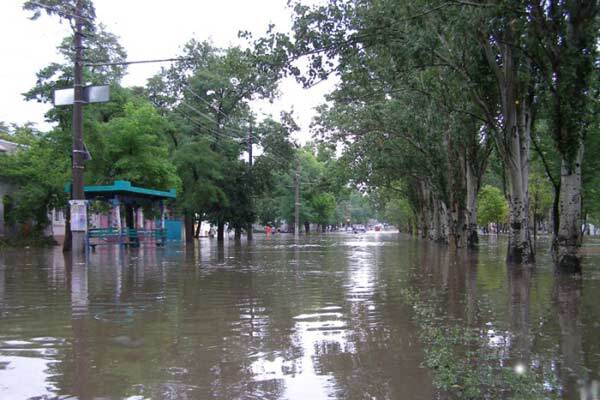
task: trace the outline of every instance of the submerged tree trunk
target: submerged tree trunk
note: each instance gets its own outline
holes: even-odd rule
[[[217,238],[218,242],[223,242],[224,240],[224,231],[225,225],[224,221],[220,220],[219,219],[217,226]]]
[[[448,242],[448,226],[449,214],[446,206],[444,202],[437,199],[433,199],[433,221],[432,238],[435,242],[447,244]]]
[[[308,234],[309,234],[310,230],[310,223],[307,221],[304,222],[305,233]]]
[[[579,250],[582,241],[581,222],[581,164],[583,157],[583,143],[580,147],[573,162],[563,159],[561,163],[561,168],[560,187],[558,205],[559,219],[557,228],[554,235],[552,248],[553,258],[556,265],[561,271],[568,272],[580,272],[581,268],[581,257]]]
[[[529,230],[528,183],[528,174],[529,164],[528,160],[512,160],[506,167],[509,186],[508,190],[509,210],[509,240],[507,252],[507,262],[512,263],[526,264],[534,262],[534,254]]]
[[[197,227],[196,227],[194,235],[194,238],[198,238],[200,237],[201,229],[201,221],[198,221]]]
[[[184,215],[185,234],[185,238],[186,244],[191,245],[195,244],[194,243],[194,221],[193,214],[190,212],[186,212]]]
[[[72,248],[72,238],[71,223],[71,219],[70,204],[68,204],[65,210],[65,232],[63,244],[63,252],[70,252]]]
[[[470,165],[467,165],[466,172],[466,211],[465,209],[466,217],[466,240],[468,248],[474,248],[478,245],[477,216],[477,196],[479,191],[480,181],[474,174]]]
[[[534,262],[534,253],[529,230],[528,188],[530,145],[530,133],[533,120],[533,105],[534,97],[531,61],[516,51],[512,42],[518,41],[518,34],[509,25],[502,35],[502,41],[490,42],[490,38],[485,32],[482,38],[482,43],[488,63],[494,73],[500,92],[502,119],[500,126],[492,114],[488,117],[490,125],[495,127],[495,138],[498,150],[503,161],[505,173],[508,183],[507,194],[509,205],[509,240],[507,252],[507,262],[525,264]],[[500,56],[502,63],[497,63]]]
[[[524,264],[535,262],[535,257],[529,229],[529,206],[528,202],[530,142],[530,133],[532,122],[530,106],[530,99],[522,96],[520,100],[509,92],[503,97],[504,107],[508,116],[505,127],[504,138],[508,141],[504,158],[506,174],[508,181],[509,219],[509,239],[506,262]]]
[[[466,229],[467,225],[465,220],[466,214],[465,210],[462,206],[458,200],[452,202],[451,208],[448,212],[448,228],[450,235],[451,241],[453,246],[457,248],[462,248],[466,246],[466,240],[467,234]]]
[[[253,225],[251,222],[247,224],[247,240],[253,240]]]

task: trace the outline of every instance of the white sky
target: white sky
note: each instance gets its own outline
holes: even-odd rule
[[[256,38],[266,31],[268,24],[274,23],[279,31],[288,31],[291,25],[291,11],[286,7],[287,0],[168,0],[95,0],[97,21],[105,24],[110,32],[118,35],[131,60],[179,57],[181,46],[191,38],[202,40],[210,39],[215,45],[222,47],[241,43],[237,37],[238,31],[249,30]],[[71,30],[66,23],[60,24],[58,18],[45,15],[36,21],[31,21],[23,10],[21,0],[0,0],[0,52],[2,59],[0,66],[0,121],[14,123],[35,122],[40,129],[48,129],[43,116],[49,106],[32,102],[25,102],[21,94],[35,85],[35,73],[51,62],[61,60],[56,51],[56,47]],[[308,90],[304,90],[290,78],[280,84],[281,98],[273,104],[261,103],[254,106],[256,111],[278,116],[281,110],[289,110],[293,107],[296,120],[302,128],[298,136],[302,142],[310,139],[309,124],[315,113],[313,108],[323,102],[323,95],[334,85],[328,81]],[[128,73],[123,82],[125,86],[144,85],[147,79],[157,72],[162,64],[129,65]]]

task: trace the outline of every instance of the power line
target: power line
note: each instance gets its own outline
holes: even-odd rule
[[[197,113],[201,115],[205,118],[209,120],[216,125],[217,123],[213,116],[204,113],[196,108],[192,106],[187,102],[189,108],[190,108],[194,109]],[[205,100],[201,99],[210,106],[214,111],[218,111],[219,112],[227,118],[230,119],[230,116],[217,109],[216,109],[209,103]],[[246,135],[246,132],[238,129],[236,128],[230,128],[235,131],[236,131],[242,135]],[[185,103],[185,99],[180,102]],[[238,119],[243,120],[243,117]]]
[[[193,58],[185,58],[179,57],[177,58],[173,58],[157,59],[147,60],[125,61],[107,62],[91,63],[87,63],[83,65],[85,66],[92,67],[103,66],[126,65],[136,64],[155,63],[182,61],[193,60]]]
[[[219,109],[215,107],[201,96],[194,92],[189,86],[189,84],[186,84],[184,89],[188,91],[192,94],[197,98],[202,101],[210,107],[215,111],[221,114],[227,118],[229,118],[229,115],[224,113],[224,112]]]
[[[178,109],[174,109],[174,113],[175,112],[181,115],[194,125],[209,134],[217,135],[221,139],[230,139],[228,140],[237,139],[241,139],[238,137],[223,137],[222,134],[204,125],[193,118],[189,115],[185,113]],[[221,149],[228,150],[222,146],[225,144],[219,141],[213,135],[209,138],[217,144],[221,145]],[[241,144],[234,140],[233,140],[237,144]]]
[[[174,111],[190,121],[194,125],[202,129],[208,133],[214,134],[218,136],[222,139],[243,139],[236,136],[229,136],[223,133],[214,130],[204,125],[193,118],[191,116],[176,108]],[[285,155],[278,150],[271,149],[267,152],[265,148],[263,148],[263,152],[264,156],[276,159],[278,161],[285,163],[289,162],[290,156],[286,154]],[[224,148],[224,143],[216,141],[214,137],[210,139],[223,150],[229,150]]]
[[[205,118],[214,124],[217,125],[217,121],[211,116],[207,114],[190,105],[189,103],[184,100],[183,100],[179,103],[184,105],[195,112],[199,115]],[[246,136],[246,132],[241,130],[237,128],[229,127],[228,130],[236,132],[243,136]]]

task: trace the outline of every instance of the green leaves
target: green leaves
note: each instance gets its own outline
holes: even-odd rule
[[[27,145],[20,148],[13,155],[0,155],[0,179],[13,185],[14,189],[10,196],[10,207],[8,207],[8,220],[14,223],[21,223],[33,222],[35,234],[41,234],[48,223],[48,210],[54,207],[60,208],[64,206],[67,197],[63,191],[64,183],[68,181],[70,163],[68,157],[61,153],[51,135],[31,137],[27,140]]]
[[[175,167],[170,161],[164,133],[166,126],[166,121],[150,103],[139,101],[124,104],[122,116],[115,117],[106,122],[97,125],[98,135],[104,154],[99,154],[100,162],[96,163],[92,169],[93,181],[99,183],[109,183],[115,180],[127,180],[138,186],[166,189],[180,186],[180,180],[177,175]]]
[[[478,224],[482,226],[486,226],[491,223],[506,223],[508,215],[508,205],[506,200],[500,189],[486,184],[481,190],[478,197]]]

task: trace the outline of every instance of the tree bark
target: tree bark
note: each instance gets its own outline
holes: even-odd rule
[[[67,204],[67,206],[65,209],[65,232],[63,244],[63,252],[70,252],[72,248],[72,240],[71,221],[70,204]]]
[[[512,84],[503,92],[503,107],[506,120],[503,134],[506,144],[504,155],[504,163],[508,182],[509,220],[509,240],[507,252],[507,262],[512,263],[524,264],[533,263],[535,259],[533,247],[531,240],[529,226],[529,206],[528,201],[530,141],[530,133],[532,121],[529,107],[531,103],[529,98],[523,97],[519,98],[513,93],[515,89]]]
[[[191,212],[187,212],[184,214],[185,236],[185,240],[187,245],[194,245],[194,220],[193,215]]]
[[[498,150],[503,161],[505,174],[508,182],[507,194],[509,205],[509,240],[507,252],[507,262],[522,264],[533,263],[535,259],[529,228],[528,188],[530,145],[530,133],[533,120],[533,105],[534,95],[531,74],[532,68],[530,60],[525,57],[515,59],[515,55],[519,57],[511,42],[516,41],[517,34],[510,26],[504,33],[503,42],[491,44],[488,36],[482,36],[482,43],[488,63],[494,72],[500,93],[502,117],[501,124],[491,118],[489,122],[491,126],[495,126],[495,138]],[[499,55],[502,60],[501,64],[497,63]]]
[[[198,221],[197,227],[196,227],[194,235],[194,238],[198,238],[200,237],[201,225],[201,221]]]
[[[217,241],[219,242],[223,242],[224,240],[224,228],[225,224],[224,221],[220,220],[219,219],[217,226]]]
[[[581,256],[579,252],[582,240],[581,223],[581,164],[583,157],[583,144],[581,143],[574,160],[570,162],[564,159],[561,162],[561,170],[559,200],[559,215],[558,228],[554,237],[552,248],[553,258],[557,268],[564,272],[581,272]]]
[[[528,170],[529,166],[527,161],[518,163],[523,167],[519,168],[512,162],[507,165],[507,173],[509,184],[509,240],[507,252],[507,262],[512,263],[525,264],[534,262],[534,255],[529,228],[528,201]]]
[[[477,197],[479,190],[479,181],[474,174],[470,165],[467,165],[466,172],[466,223],[467,229],[466,234],[467,248],[474,248],[478,245],[477,216]]]
[[[252,239],[253,241],[253,225],[251,222],[247,224],[247,240],[251,241]]]
[[[433,237],[431,238],[436,242],[441,243],[448,244],[448,225],[449,215],[448,211],[444,202],[438,199],[433,199],[433,224],[434,228],[432,230]]]

